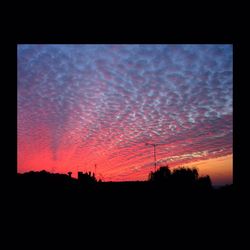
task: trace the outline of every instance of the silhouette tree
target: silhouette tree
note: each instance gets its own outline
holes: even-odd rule
[[[195,168],[180,167],[181,168],[174,169],[172,175],[172,180],[175,185],[189,187],[194,186],[195,184],[198,179],[198,170]]]
[[[157,170],[154,172],[150,172],[149,177],[148,176],[149,181],[160,182],[165,182],[169,179],[171,175],[171,171],[170,171],[168,166],[163,166],[161,167]]]
[[[212,189],[212,183],[210,178],[207,174],[206,176],[200,177],[199,178],[197,182],[197,184],[198,188],[203,190],[206,189],[204,190],[208,190]]]
[[[207,176],[200,179],[199,178],[198,170],[195,168],[181,167],[174,169],[171,173],[168,166],[163,166],[158,169],[158,170],[154,172],[150,172],[148,179],[148,180],[152,182],[163,183],[168,183],[176,187],[184,187],[182,186],[189,187],[195,187],[196,184],[199,180],[199,185],[196,186],[209,186],[211,183],[210,178]]]

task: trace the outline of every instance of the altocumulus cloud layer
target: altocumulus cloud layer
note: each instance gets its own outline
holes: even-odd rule
[[[145,146],[145,142],[165,144],[157,147],[157,156],[159,165],[168,162],[170,166],[187,164],[194,161],[228,155],[232,153],[232,45],[18,45],[18,171],[24,171],[45,169],[60,172],[83,170],[92,170],[96,163],[100,177],[115,180],[145,179],[153,164],[152,147]]]

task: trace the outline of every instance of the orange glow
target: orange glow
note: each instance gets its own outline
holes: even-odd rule
[[[225,156],[211,159],[194,162],[193,164],[190,164],[190,166],[198,168],[200,176],[209,175],[213,184],[213,185],[217,185],[232,184],[233,182],[233,165],[232,161],[233,159],[233,155],[232,154]]]

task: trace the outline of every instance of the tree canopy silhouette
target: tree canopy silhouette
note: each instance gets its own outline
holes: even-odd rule
[[[207,175],[208,176],[199,177],[199,174],[197,168],[181,167],[177,168],[172,171],[170,170],[168,166],[164,166],[162,167],[161,167],[157,170],[153,172],[150,172],[148,179],[150,182],[161,183],[167,183],[177,188],[181,187],[194,188],[207,189],[211,189],[212,185],[210,177]]]
[[[168,166],[163,166],[158,169],[158,170],[154,172],[150,172],[149,177],[149,181],[159,182],[163,182],[169,180],[169,179],[171,175],[171,171],[170,171]]]
[[[172,179],[175,184],[179,186],[194,186],[196,181],[198,180],[198,170],[195,168],[191,168],[193,169],[186,167],[179,167],[181,168],[174,169],[172,175]]]

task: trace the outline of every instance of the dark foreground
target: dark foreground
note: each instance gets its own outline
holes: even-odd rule
[[[138,182],[100,182],[90,183],[80,182],[76,179],[70,178],[65,175],[49,178],[45,176],[31,176],[19,175],[17,178],[17,199],[19,207],[25,209],[26,205],[30,208],[37,206],[38,210],[43,206],[45,210],[60,207],[60,211],[66,209],[81,213],[84,212],[94,214],[128,212],[135,213],[139,215],[145,212],[158,215],[161,213],[171,212],[175,213],[179,211],[181,214],[196,211],[198,212],[207,210],[211,212],[223,210],[225,214],[233,205],[234,197],[233,186],[226,186],[219,189],[176,185],[169,185],[168,183]]]
[[[167,248],[174,245],[176,250],[180,244],[184,248],[195,247],[202,250],[204,246],[212,248],[215,240],[221,240],[222,246],[231,240],[230,236],[233,229],[235,214],[234,208],[235,198],[233,186],[228,186],[217,190],[213,189],[200,189],[181,186],[170,186],[165,183],[135,182],[114,182],[80,183],[75,179],[63,177],[55,178],[29,178],[17,176],[15,213],[16,217],[15,230],[27,243],[31,237],[36,238],[37,245],[51,238],[55,241],[55,235],[60,236],[56,242],[64,245],[66,241],[70,241],[69,249],[74,242],[84,248],[89,245],[94,248],[99,244],[109,249],[111,245],[115,245],[116,249],[123,249],[124,244],[128,244],[125,249],[135,249],[134,241],[139,242],[138,248],[141,249],[141,243],[145,246],[151,245],[150,249],[159,249],[159,245]],[[222,234],[226,234],[226,238],[222,238]],[[196,242],[202,240],[201,245]]]

